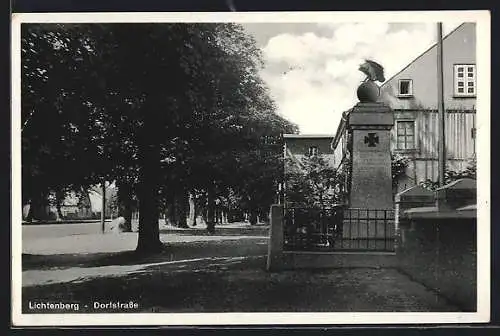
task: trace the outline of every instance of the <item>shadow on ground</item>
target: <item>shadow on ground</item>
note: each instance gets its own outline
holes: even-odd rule
[[[166,313],[199,312],[334,312],[457,311],[457,308],[451,305],[442,298],[393,269],[349,268],[291,271],[271,273],[265,271],[265,257],[232,258],[201,261],[197,263],[160,265],[145,268],[139,272],[119,277],[107,277],[59,284],[22,288],[23,312],[29,312],[27,305],[30,300],[57,302],[80,302],[82,307],[79,312],[86,313],[123,311],[104,310],[94,311],[92,302],[136,302],[140,306],[135,312],[162,312]]]
[[[256,225],[256,226],[230,227],[218,226],[217,225],[215,235],[220,236],[233,236],[246,235],[263,236],[267,236],[269,231],[269,226]],[[181,235],[208,236],[214,235],[207,231],[205,227],[190,227],[185,229],[179,228],[171,228],[161,229],[159,233],[173,233]]]
[[[62,269],[76,267],[95,267],[117,265],[136,265],[152,263],[214,256],[219,257],[231,256],[235,257],[242,256],[246,256],[261,255],[266,253],[268,240],[264,237],[260,238],[255,238],[242,240],[232,240],[189,242],[172,242],[165,244],[164,249],[161,253],[150,255],[146,255],[139,254],[134,251],[129,251],[106,253],[72,254],[41,255],[25,254],[22,255],[22,271],[39,270]]]

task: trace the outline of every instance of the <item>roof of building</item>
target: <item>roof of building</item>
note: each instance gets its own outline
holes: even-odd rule
[[[420,208],[414,208],[404,211],[408,219],[448,219],[471,218],[477,218],[477,214],[475,210],[471,209],[461,210],[440,210],[436,207],[422,207]],[[454,221],[449,224],[453,225]]]
[[[445,190],[466,189],[473,189],[473,190],[477,188],[477,183],[475,179],[469,178],[461,178],[436,189],[437,190]]]
[[[334,138],[334,135],[332,134],[283,134],[283,138],[330,138]]]

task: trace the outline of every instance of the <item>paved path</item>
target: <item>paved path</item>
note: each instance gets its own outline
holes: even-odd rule
[[[88,278],[78,278],[66,283],[31,286],[23,288],[24,307],[28,301],[65,301],[78,302],[91,308],[81,312],[92,312],[92,300],[97,299],[104,302],[113,301],[133,301],[139,303],[139,312],[343,312],[445,312],[459,310],[434,293],[394,269],[348,268],[311,271],[291,271],[276,273],[268,273],[264,269],[265,258],[259,256],[245,257],[208,258],[175,262],[167,262],[128,267],[128,273],[120,270],[119,274],[95,274]],[[105,272],[106,267],[100,269]]]

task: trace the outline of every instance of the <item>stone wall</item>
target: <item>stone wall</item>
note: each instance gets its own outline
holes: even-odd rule
[[[406,190],[396,196],[397,216],[397,242],[396,253],[400,270],[415,280],[434,290],[465,311],[477,311],[477,262],[476,258],[477,246],[476,181],[471,179],[460,179],[437,189],[433,192],[417,186]]]
[[[476,311],[477,266],[476,255],[476,219],[470,218],[462,219],[426,219],[402,220],[399,224],[399,232],[396,251],[399,269],[415,280],[436,291],[451,302],[466,311]]]

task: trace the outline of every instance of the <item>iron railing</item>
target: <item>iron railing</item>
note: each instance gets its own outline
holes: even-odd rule
[[[341,206],[334,206],[325,208],[291,207],[284,207],[284,251],[394,251],[395,232],[394,225],[394,210],[376,209],[361,209],[345,208]]]

